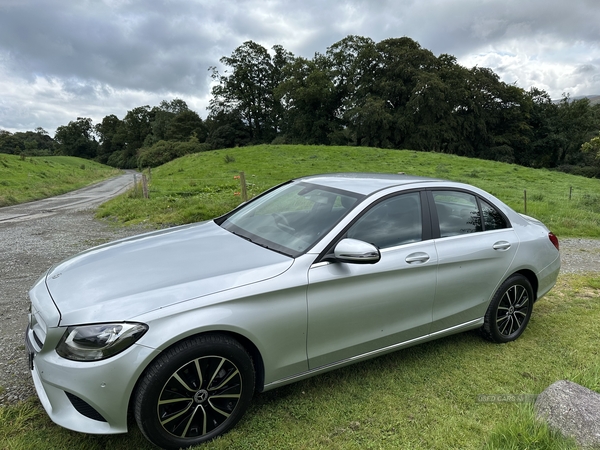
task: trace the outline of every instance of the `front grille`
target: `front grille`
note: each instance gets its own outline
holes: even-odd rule
[[[84,416],[94,420],[103,422],[107,422],[102,415],[86,402],[80,398],[73,394],[65,391],[65,393],[73,406],[78,412]]]

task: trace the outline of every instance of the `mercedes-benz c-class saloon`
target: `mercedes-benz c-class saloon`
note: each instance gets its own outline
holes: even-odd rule
[[[403,175],[369,174],[328,174],[296,179],[274,187],[225,215],[209,221],[152,232],[95,247],[52,267],[30,290],[31,312],[26,337],[31,371],[40,400],[52,420],[63,427],[86,433],[127,433],[129,414],[152,443],[171,450],[205,442],[229,430],[240,420],[255,393],[265,391],[365,359],[466,330],[480,329],[482,337],[501,344],[518,338],[526,328],[535,302],[554,286],[560,267],[558,239],[539,221],[517,213],[490,194],[467,184]]]

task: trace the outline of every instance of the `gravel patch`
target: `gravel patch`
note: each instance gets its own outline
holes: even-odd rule
[[[90,247],[143,232],[141,227],[127,228],[117,227],[108,223],[95,220],[93,210],[63,212],[17,223],[0,223],[0,406],[23,400],[35,394],[31,377],[28,369],[24,341],[24,333],[26,328],[29,303],[28,290],[51,266],[73,255]]]
[[[579,273],[600,272],[600,240],[577,238],[565,238],[560,240],[561,268],[561,273]]]
[[[53,213],[22,222],[0,222],[0,406],[16,403],[36,394],[28,369],[24,343],[24,331],[26,327],[29,302],[27,294],[29,289],[48,268],[68,257],[90,247],[121,238],[148,231],[140,227],[121,228],[102,221],[94,220],[92,209],[75,211],[65,211]],[[562,273],[600,272],[600,240],[582,239],[561,239]]]

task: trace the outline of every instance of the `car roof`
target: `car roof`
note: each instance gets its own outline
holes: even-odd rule
[[[313,175],[295,179],[298,181],[316,184],[332,188],[340,189],[358,193],[364,195],[368,195],[383,189],[391,187],[407,185],[414,185],[428,182],[443,181],[439,179],[401,174],[369,173],[332,173],[328,174]]]

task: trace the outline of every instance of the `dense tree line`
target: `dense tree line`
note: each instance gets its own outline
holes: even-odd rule
[[[0,153],[59,154],[91,158],[116,167],[154,166],[187,153],[262,143],[279,143],[368,146],[438,152],[510,162],[528,166],[553,168],[593,176],[600,174],[595,152],[585,151],[586,145],[600,132],[600,105],[592,105],[588,99],[572,100],[567,96],[555,103],[545,91],[535,88],[527,90],[502,82],[491,69],[476,67],[468,69],[458,64],[453,56],[445,54],[437,56],[408,37],[374,41],[367,37],[349,36],[310,59],[297,57],[278,45],[269,50],[250,40],[219,61],[227,69],[222,73],[214,67],[210,68],[214,83],[207,119],[203,119],[182,100],[163,101],[158,107],[142,106],[129,110],[122,120],[111,114],[95,125],[90,118],[81,118],[57,129],[53,140],[43,129],[24,133],[0,132]]]

